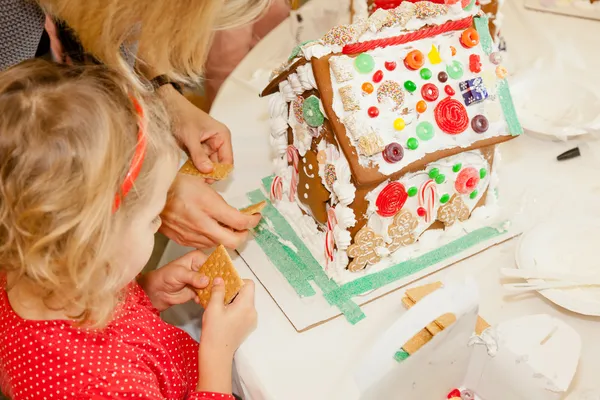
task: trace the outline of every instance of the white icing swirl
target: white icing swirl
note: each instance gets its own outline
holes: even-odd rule
[[[333,186],[333,190],[339,201],[343,205],[347,206],[353,202],[355,197],[356,188],[351,182],[351,172],[347,161],[344,157],[340,157],[335,163],[336,175],[337,179]]]
[[[308,44],[301,49],[306,59],[309,60],[314,57],[315,58],[321,58],[331,53],[332,49],[322,44],[313,42],[313,43]]]
[[[271,135],[273,138],[277,138],[281,136],[285,136],[287,134],[288,128],[288,123],[285,117],[281,116],[280,116],[273,118],[269,121],[271,129]]]
[[[336,226],[333,231],[334,238],[337,248],[342,251],[347,249],[350,246],[351,242],[351,237],[350,232],[340,228],[339,226]]]
[[[282,135],[275,137],[271,136],[270,141],[272,147],[278,157],[286,153],[288,145],[287,135]]]
[[[287,81],[283,81],[279,83],[279,91],[285,100],[286,102],[290,102],[297,98],[289,82]]]
[[[306,90],[317,89],[316,79],[315,79],[313,71],[311,64],[307,64],[300,66],[297,70],[300,82],[305,91]]]
[[[270,96],[269,97],[269,114],[271,118],[274,118],[282,116],[285,117],[288,113],[288,106],[283,96],[280,92],[277,92]]]
[[[302,94],[305,90],[303,87],[297,74],[289,74],[288,78],[291,88],[296,95],[298,95]]]
[[[279,156],[279,157],[274,159],[273,161],[275,174],[279,176],[280,176],[285,182],[287,177],[289,164],[288,165],[287,159],[288,158],[284,157]]]
[[[341,229],[347,229],[354,226],[356,224],[356,220],[354,211],[350,208],[341,204],[335,207],[335,214],[338,224]]]

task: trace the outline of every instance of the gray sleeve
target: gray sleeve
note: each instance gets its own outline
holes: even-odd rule
[[[45,15],[34,0],[0,0],[0,71],[1,71],[20,62],[34,57],[38,48],[42,34],[44,30]]]

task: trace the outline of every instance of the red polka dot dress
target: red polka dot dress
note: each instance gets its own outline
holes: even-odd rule
[[[147,399],[234,400],[233,396],[226,394],[195,392],[198,375],[198,344],[187,333],[162,321],[143,290],[136,284],[131,286],[126,301],[116,314],[116,318],[102,331],[85,330],[75,327],[69,321],[31,321],[20,318],[13,310],[8,300],[5,277],[0,276],[0,390],[13,400],[62,399]]]

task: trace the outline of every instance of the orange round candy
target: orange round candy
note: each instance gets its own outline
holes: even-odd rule
[[[496,76],[500,79],[504,79],[508,74],[508,72],[506,68],[502,66],[498,66],[496,69]]]
[[[424,56],[422,52],[418,50],[414,50],[410,52],[409,52],[405,58],[404,61],[406,67],[411,70],[417,70],[421,68],[424,64],[425,60]]]
[[[422,113],[424,113],[427,109],[427,105],[425,101],[421,100],[417,102],[416,107],[417,112]]]
[[[462,33],[461,38],[461,44],[466,48],[471,48],[477,46],[479,43],[479,35],[477,31],[473,28],[468,28]]]
[[[369,94],[373,93],[374,89],[374,86],[369,82],[365,82],[364,84],[363,82],[362,88],[363,92]]]
[[[456,48],[454,46],[450,46],[452,56],[455,56],[456,54]]]

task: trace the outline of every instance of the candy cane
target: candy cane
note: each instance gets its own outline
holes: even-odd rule
[[[296,196],[299,177],[299,155],[297,149],[293,145],[289,145],[287,149],[287,158],[288,162],[292,163],[293,169],[290,186],[289,199],[290,202],[294,201]]]
[[[425,216],[425,220],[427,223],[432,222],[433,218],[433,213],[435,205],[436,197],[436,188],[434,180],[429,180],[422,185],[419,191],[418,198],[420,207],[424,208],[426,212]]]
[[[327,212],[328,216],[327,225],[327,230],[329,231],[333,231],[334,227],[338,224],[337,218],[335,212],[335,207],[330,207]]]
[[[272,202],[279,201],[282,199],[283,195],[283,181],[281,177],[280,176],[276,176],[273,180],[271,185],[270,192],[270,197]]]
[[[334,247],[335,241],[333,231],[328,230],[326,233],[325,240],[325,255],[326,263],[327,265],[334,260]]]

